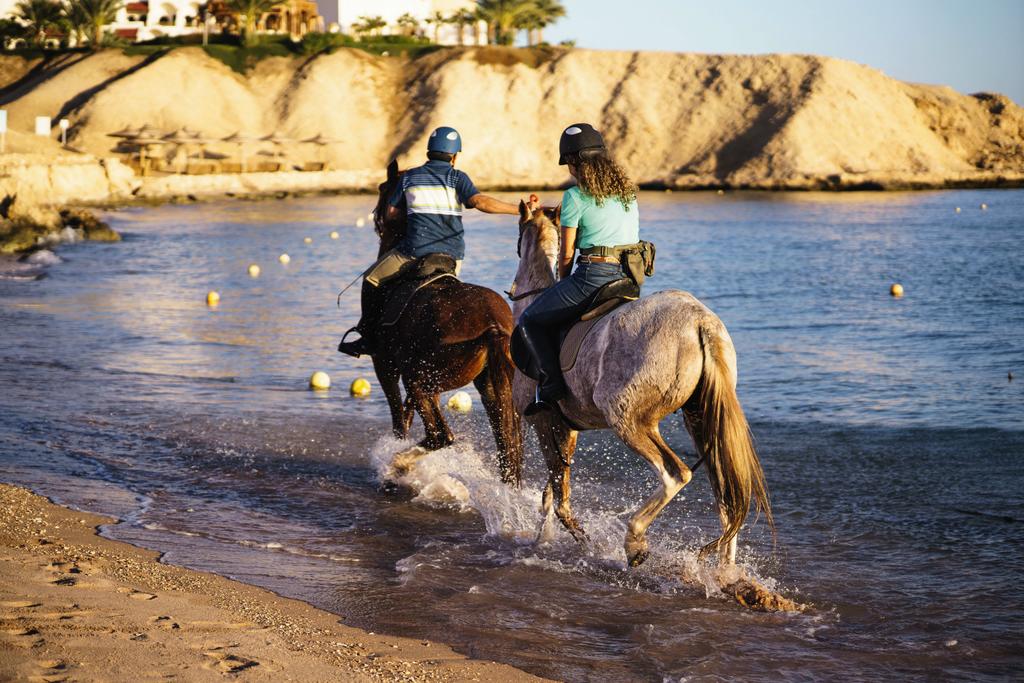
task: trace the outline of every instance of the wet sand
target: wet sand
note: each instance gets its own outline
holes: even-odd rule
[[[97,536],[97,527],[116,520],[64,508],[21,488],[0,483],[0,680],[61,681],[221,680],[228,674],[249,681],[538,681],[543,680],[502,664],[467,659],[444,645],[426,641],[383,636],[343,625],[337,616],[269,592],[214,575],[161,564],[157,553]]]

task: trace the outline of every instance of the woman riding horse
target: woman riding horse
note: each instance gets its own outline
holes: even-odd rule
[[[605,284],[626,277],[618,254],[622,248],[634,246],[639,240],[639,216],[636,185],[610,156],[601,134],[589,124],[579,123],[565,128],[559,143],[560,165],[566,165],[578,184],[565,191],[561,206],[561,245],[557,268],[559,281],[533,301],[519,319],[520,337],[539,369],[540,379],[534,404],[527,409],[527,414],[551,408],[569,393],[559,367],[557,332],[559,326],[580,316],[597,290]],[[576,268],[570,275],[576,248],[580,250]]]

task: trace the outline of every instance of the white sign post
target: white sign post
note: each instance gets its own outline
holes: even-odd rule
[[[61,133],[61,142],[62,146],[66,147],[67,137],[67,133],[70,123],[68,119],[64,118],[59,120],[59,126]]]
[[[37,116],[35,119],[35,135],[49,137],[51,130],[51,117],[47,116]]]
[[[7,127],[7,110],[0,110],[0,153],[5,153],[5,147]]]

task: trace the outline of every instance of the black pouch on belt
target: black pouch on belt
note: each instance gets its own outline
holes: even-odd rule
[[[640,241],[636,245],[621,252],[621,263],[624,271],[638,286],[642,286],[645,278],[654,275],[655,246],[652,242]]]

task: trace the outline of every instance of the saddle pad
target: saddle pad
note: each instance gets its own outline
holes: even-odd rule
[[[393,326],[400,320],[409,302],[418,291],[440,279],[449,278],[457,279],[455,275],[450,273],[440,273],[421,280],[399,282],[389,297],[380,324],[384,326]]]
[[[583,342],[591,330],[604,316],[601,315],[594,318],[577,322],[569,331],[566,335],[562,343],[560,351],[560,364],[562,372],[567,372],[573,368],[576,362],[581,347]]]

